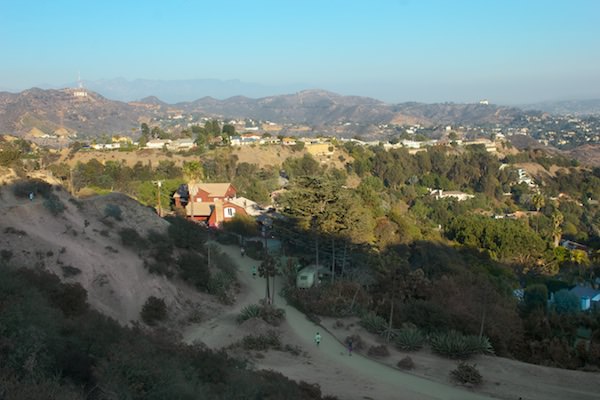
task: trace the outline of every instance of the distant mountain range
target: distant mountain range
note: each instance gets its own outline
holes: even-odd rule
[[[538,110],[559,115],[575,115],[579,116],[586,115],[600,115],[600,99],[590,99],[588,100],[577,100],[555,101],[542,102],[520,106],[525,110]]]
[[[90,90],[86,90],[87,96],[77,96],[79,89],[46,90],[34,88],[20,93],[0,92],[0,133],[24,135],[34,128],[49,134],[57,130],[66,131],[86,137],[93,137],[104,134],[114,134],[129,135],[138,130],[141,122],[148,122],[152,119],[163,118],[177,112],[203,116],[227,118],[250,118],[283,123],[308,125],[315,128],[349,123],[363,126],[393,123],[407,123],[429,125],[482,124],[508,123],[524,114],[520,109],[493,105],[443,103],[439,104],[405,103],[391,105],[368,97],[344,96],[321,90],[310,90],[285,95],[271,96],[255,99],[237,96],[222,100],[206,97],[190,102],[168,104],[153,96],[134,102],[127,103],[108,99]]]
[[[168,103],[177,103],[185,101],[191,101],[208,96],[223,99],[243,94],[252,98],[258,98],[273,95],[296,92],[306,88],[306,85],[283,85],[279,86],[267,85],[245,82],[235,79],[229,80],[207,79],[173,80],[156,80],[142,79],[128,80],[124,78],[116,78],[91,81],[85,81],[84,85],[86,89],[99,93],[104,97],[125,102],[134,101],[151,96],[155,96]],[[78,82],[70,82],[64,85],[56,87],[47,85],[41,87],[48,89],[57,89],[65,87],[78,87]]]

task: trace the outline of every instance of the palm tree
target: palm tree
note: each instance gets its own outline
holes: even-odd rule
[[[553,243],[554,247],[558,247],[559,246],[562,235],[562,230],[561,226],[564,220],[564,216],[563,215],[560,211],[556,210],[552,213],[553,229],[552,233],[553,239]]]
[[[264,277],[266,280],[266,294],[265,299],[267,302],[267,304],[272,304],[274,293],[271,293],[270,284],[270,278],[274,278],[277,274],[276,264],[274,258],[267,253],[266,253],[264,259],[258,268],[258,272],[260,277]]]
[[[544,196],[540,193],[539,192],[532,196],[532,203],[536,209],[536,211],[538,215],[536,215],[536,233],[538,233],[539,225],[539,210],[545,206],[545,200]]]

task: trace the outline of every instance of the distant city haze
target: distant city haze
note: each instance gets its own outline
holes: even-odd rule
[[[241,1],[215,2],[189,0],[130,2],[115,1],[91,2],[57,0],[50,2],[25,0],[3,3],[0,15],[0,91],[20,91],[35,86],[45,88],[76,85],[79,72],[86,87],[118,100],[133,100],[152,95],[170,103],[210,96],[222,99],[236,95],[259,97],[318,88],[346,95],[368,96],[390,103],[410,101],[429,102],[476,102],[483,99],[499,104],[524,104],[541,101],[600,98],[600,2],[592,0],[464,1],[425,0],[371,1]]]

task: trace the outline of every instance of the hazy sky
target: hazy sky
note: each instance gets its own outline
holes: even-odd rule
[[[367,95],[391,102],[410,101],[475,101],[486,97],[496,103],[524,103],[533,101],[600,97],[600,1],[596,0],[438,0],[374,0],[356,1],[319,0],[270,1],[100,0],[63,1],[59,0],[0,0],[0,89],[22,89],[43,83],[57,85],[75,81],[79,70],[86,81],[121,77],[132,79],[233,79],[273,86],[295,85],[332,90],[344,94]]]

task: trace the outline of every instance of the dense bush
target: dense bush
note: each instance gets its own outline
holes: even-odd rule
[[[209,282],[211,277],[207,262],[204,258],[194,253],[183,254],[178,260],[177,264],[180,271],[180,277],[187,282],[193,285],[198,289],[204,291],[208,290],[209,286]]]
[[[430,339],[430,343],[433,351],[445,357],[456,359],[464,359],[476,354],[493,354],[494,352],[492,347],[487,337],[480,337],[471,335],[467,336],[457,331],[451,331],[444,333],[439,333],[431,335]]]
[[[369,299],[364,289],[357,283],[339,280],[332,284],[314,286],[309,289],[289,288],[285,291],[286,300],[295,307],[309,314],[313,314],[336,317],[340,317],[352,315],[357,308],[364,308],[369,304]],[[354,298],[354,309],[351,308]]]
[[[62,202],[56,195],[52,194],[51,194],[44,200],[43,204],[46,209],[54,216],[58,215],[64,211],[66,207],[65,206]]]
[[[167,316],[167,308],[165,303],[163,299],[152,296],[150,296],[144,304],[141,311],[140,315],[142,320],[148,325],[153,326],[159,322],[165,320]]]
[[[269,324],[274,326],[278,326],[282,321],[285,317],[285,310],[278,308],[272,306],[262,301],[260,305],[254,304],[249,305],[243,308],[240,314],[236,318],[238,323],[241,323],[249,319],[256,318],[260,318]]]
[[[450,374],[453,379],[460,383],[465,384],[478,385],[482,383],[483,379],[476,367],[476,365],[472,365],[462,362],[461,361],[455,370],[452,370]]]
[[[425,337],[422,332],[418,329],[414,327],[408,328],[403,328],[397,331],[394,340],[396,347],[401,350],[408,351],[416,351],[421,349],[425,341]]]
[[[40,400],[53,399],[70,400],[111,398],[136,400],[193,399],[201,398],[207,400],[260,398],[264,399],[317,400],[322,398],[313,387],[302,387],[278,373],[270,371],[253,372],[245,368],[245,363],[228,357],[225,352],[215,353],[201,346],[192,346],[173,341],[166,335],[148,335],[138,328],[124,328],[114,321],[90,309],[69,317],[50,300],[52,293],[61,293],[67,291],[57,277],[48,273],[22,269],[16,270],[0,264],[0,359],[2,363],[0,370],[0,393],[4,400]],[[276,345],[275,341],[268,338],[267,342]]]
[[[410,370],[414,368],[414,362],[410,356],[407,356],[403,358],[396,364],[398,368],[406,370]]]
[[[261,308],[262,307],[257,304],[251,304],[249,305],[244,307],[236,318],[237,322],[240,323],[253,318],[260,318],[261,312]]]
[[[33,193],[35,196],[40,195],[45,198],[48,198],[52,193],[52,185],[44,181],[40,180],[23,180],[15,183],[13,187],[13,192],[15,196],[21,198],[25,199],[29,197],[30,193]]]
[[[368,355],[372,357],[386,357],[390,355],[390,353],[386,345],[375,345],[375,346],[371,346],[368,350]]]
[[[186,249],[192,249],[198,251],[204,251],[204,246],[208,237],[208,230],[199,224],[190,221],[184,218],[178,217],[168,217],[164,218],[170,223],[168,230],[168,235],[176,247]]]
[[[61,266],[63,277],[67,278],[75,276],[80,274],[81,272],[82,271],[78,268],[68,265],[64,266]]]

